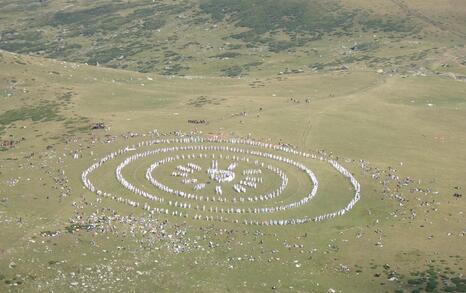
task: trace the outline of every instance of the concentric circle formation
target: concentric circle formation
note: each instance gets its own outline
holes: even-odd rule
[[[122,148],[107,155],[93,164],[82,173],[82,182],[88,190],[97,194],[99,202],[106,198],[137,208],[141,208],[150,213],[175,216],[197,220],[242,223],[248,225],[288,225],[322,221],[343,215],[350,211],[360,199],[360,185],[353,175],[336,161],[320,156],[299,151],[286,146],[260,142],[254,140],[190,137],[184,138],[158,139],[139,142],[136,146]],[[335,211],[329,211],[315,215],[308,214],[306,207],[312,204],[312,199],[318,194],[319,182],[314,172],[309,167],[313,161],[327,165],[346,179],[352,187],[354,194],[347,204]],[[95,183],[100,177],[93,174],[104,165],[114,167],[114,178],[123,188],[119,195],[106,191]],[[145,172],[137,175],[137,171],[142,165]],[[297,184],[301,188],[292,188]]]

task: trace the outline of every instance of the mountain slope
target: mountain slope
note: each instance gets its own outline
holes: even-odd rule
[[[69,61],[169,75],[213,75],[236,76],[248,74],[276,74],[280,72],[295,72],[346,67],[354,67],[374,70],[378,68],[406,72],[408,68],[425,67],[422,61],[429,57],[436,58],[437,54],[434,50],[440,46],[450,48],[464,43],[462,27],[466,13],[465,4],[459,3],[460,9],[439,12],[432,9],[434,1],[424,1],[419,10],[415,10],[417,3],[413,1],[356,0],[348,1],[258,0],[152,1],[139,0],[130,2],[101,0],[97,1],[13,1],[0,1],[0,48],[9,51],[36,55]],[[451,14],[453,18],[444,18],[445,13]],[[443,0],[448,4],[456,1]]]

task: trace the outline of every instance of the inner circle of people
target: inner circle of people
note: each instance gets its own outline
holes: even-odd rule
[[[160,166],[180,159],[191,158],[207,158],[208,154],[200,154],[196,155],[180,155],[176,157],[168,157],[153,164],[149,168],[146,173],[146,177],[153,185],[162,190],[185,198],[198,200],[226,202],[229,201],[227,197],[222,197],[223,190],[221,185],[215,185],[215,194],[218,196],[199,196],[194,194],[173,190],[156,180],[152,175],[156,168]],[[275,190],[263,195],[233,197],[231,201],[235,203],[249,201],[249,202],[266,200],[271,199],[281,194],[288,184],[288,178],[282,170],[271,165],[267,165],[267,169],[280,177],[281,185]],[[232,189],[237,193],[246,193],[247,189],[251,189],[255,190],[263,181],[262,177],[253,176],[262,174],[262,169],[247,169],[242,172],[244,178],[237,183],[232,185]],[[177,177],[182,177],[182,184],[194,184],[193,189],[196,191],[204,189],[207,184],[199,182],[198,178],[188,178],[189,175],[197,171],[201,171],[201,167],[192,163],[188,163],[187,167],[178,165],[171,175]],[[218,169],[218,160],[212,160],[212,165],[207,171],[209,178],[219,183],[230,183],[235,179],[236,175],[233,171],[237,167],[237,162],[231,163],[226,170]],[[250,162],[249,158],[245,157],[231,156],[228,155],[224,158],[244,162]],[[129,164],[129,161],[134,162],[132,158],[127,161],[123,162],[116,178],[125,186],[125,182],[121,182],[121,169]],[[265,163],[255,160],[254,163],[257,166],[265,167]],[[154,153],[151,152],[145,152],[145,157]],[[215,153],[210,156],[215,159]],[[222,153],[218,157],[223,158]]]
[[[85,188],[96,194],[99,202],[106,198],[137,208],[141,208],[152,214],[169,215],[197,220],[239,223],[247,225],[280,226],[318,222],[344,215],[350,211],[360,199],[360,185],[354,176],[336,161],[320,156],[299,151],[289,147],[247,139],[225,139],[217,137],[204,138],[200,137],[190,137],[188,138],[166,138],[139,142],[136,146],[122,148],[107,155],[83,171],[81,178]],[[237,147],[237,145],[271,150],[308,159],[312,159],[326,162],[346,179],[352,186],[354,194],[350,201],[340,209],[320,215],[266,220],[232,218],[236,214],[271,214],[300,207],[310,202],[317,193],[319,183],[314,173],[303,164],[287,157],[264,151],[253,149]],[[225,202],[230,201],[234,203],[260,202],[269,200],[278,196],[285,190],[288,184],[288,178],[284,171],[270,164],[260,160],[260,158],[271,160],[287,164],[299,170],[307,176],[312,186],[307,194],[299,200],[283,205],[263,207],[228,207],[212,205],[207,206],[202,202]],[[143,203],[123,196],[104,191],[95,186],[89,178],[92,173],[108,162],[135,151],[141,147],[162,146],[157,148],[136,153],[123,160],[115,169],[116,180],[125,188],[133,193],[158,204],[153,207],[148,201]],[[192,200],[199,204],[184,201],[168,200],[161,196],[150,193],[135,186],[124,178],[122,172],[125,167],[138,160],[153,155],[175,153],[157,161],[150,165],[145,174],[146,179],[159,190],[165,193],[173,194],[182,199]],[[170,175],[176,178],[180,178],[183,185],[192,186],[192,191],[185,191],[177,190],[163,184],[152,175],[159,166],[187,159],[187,164],[177,165]],[[198,159],[209,159],[211,163],[205,171],[215,186],[214,194],[209,195],[195,194],[206,188],[206,184],[198,180],[193,174],[202,171],[202,167],[194,162]],[[280,185],[275,189],[263,194],[250,195],[250,191],[255,191],[263,181],[262,172],[268,172],[280,178]],[[240,163],[254,164],[252,168],[244,169],[240,172],[235,170]],[[232,197],[224,196],[225,191],[224,184],[232,184]],[[228,167],[219,168],[218,159],[229,161]],[[177,154],[180,152],[194,152],[189,154]],[[242,175],[241,180],[237,180],[238,174]],[[162,203],[170,207],[161,207]]]

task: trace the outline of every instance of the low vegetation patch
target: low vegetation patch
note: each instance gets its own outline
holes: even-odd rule
[[[55,103],[44,103],[34,106],[26,106],[16,109],[9,110],[1,114],[0,115],[0,132],[9,125],[18,121],[32,120],[34,122],[41,122],[52,121],[56,120],[60,118],[58,114],[58,105]]]

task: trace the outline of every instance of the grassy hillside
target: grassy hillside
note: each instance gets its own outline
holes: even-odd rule
[[[462,0],[284,0],[136,0],[132,1],[0,0],[0,292],[351,292],[466,292],[465,200],[466,122],[466,6]],[[149,139],[184,137],[191,135],[253,138],[276,145],[283,144],[335,160],[350,171],[361,185],[361,200],[349,214],[327,221],[288,226],[250,226],[228,222],[213,222],[154,213],[122,203],[118,197],[102,197],[85,189],[80,178],[83,171],[102,157],[119,149],[131,149]],[[306,162],[319,179],[319,191],[311,204],[276,213],[283,218],[313,216],[332,210],[347,202],[353,190],[340,175],[318,160]],[[103,190],[134,200],[185,212],[182,208],[165,202],[155,203],[128,191],[115,181],[118,162],[110,161],[91,177]],[[289,177],[289,188],[271,204],[282,204],[310,191],[302,171],[283,165]],[[132,164],[122,173],[132,181],[152,193],[143,172],[156,160],[152,156]],[[184,187],[172,176],[169,164],[154,172],[165,182]],[[252,217],[261,220],[274,219],[274,214],[227,215],[242,220]],[[266,181],[271,174],[264,174],[264,190],[278,185],[277,181]],[[230,202],[207,203],[230,208]]]
[[[1,52],[2,112],[0,116],[2,140],[14,140],[14,146],[1,151],[0,224],[0,273],[2,290],[36,291],[92,289],[118,291],[141,290],[226,292],[230,291],[269,292],[275,288],[285,291],[324,292],[331,288],[343,292],[406,292],[426,290],[460,292],[464,286],[464,199],[454,197],[453,193],[462,193],[466,144],[464,135],[466,108],[463,82],[444,76],[389,77],[372,72],[349,72],[289,75],[285,77],[232,79],[223,77],[173,78],[43,59]],[[211,226],[169,217],[164,235],[147,233],[129,219],[148,221],[144,215],[128,207],[109,202],[95,203],[95,196],[82,190],[80,174],[92,160],[121,146],[136,143],[141,137],[128,138],[127,132],[147,133],[155,128],[165,133],[174,130],[246,136],[250,133],[259,139],[292,144],[303,150],[323,150],[337,154],[360,180],[363,190],[363,199],[350,217],[315,225],[296,226],[285,229],[238,226]],[[370,162],[372,167],[387,175],[395,169],[399,177],[414,179],[420,191],[401,189],[402,202],[385,193],[382,182],[360,167],[360,159]],[[339,186],[339,181],[317,168],[325,191]],[[124,217],[109,231],[104,220],[116,215]],[[90,130],[89,124],[101,121],[106,124],[107,130]],[[207,119],[209,124],[192,126],[187,119]],[[101,174],[105,182],[113,177],[112,169]],[[187,230],[187,235],[170,238],[165,236]],[[75,151],[83,154],[81,159],[71,159]],[[234,229],[227,237],[223,229]],[[184,247],[185,252],[176,251],[174,247]],[[246,111],[248,116],[234,115]],[[142,180],[131,173],[133,180]]]
[[[0,15],[0,48],[9,51],[36,55],[63,60],[147,72],[155,72],[166,75],[212,75],[237,76],[251,74],[277,74],[281,72],[296,72],[327,69],[332,70],[350,67],[366,68],[370,70],[384,69],[404,73],[432,65],[431,59],[438,60],[438,54],[464,44],[464,28],[465,10],[460,3],[460,9],[454,9],[456,1],[442,1],[443,11],[435,10],[436,1],[424,1],[419,10],[415,1],[325,1],[294,0],[290,1],[271,0],[263,1],[224,0],[180,1],[101,1],[2,1]]]

